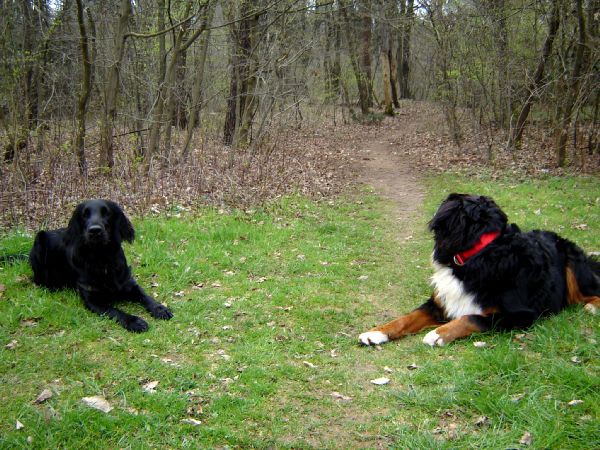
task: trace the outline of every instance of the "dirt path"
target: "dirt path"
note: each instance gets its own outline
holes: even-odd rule
[[[420,209],[424,196],[424,189],[421,183],[420,174],[418,169],[413,161],[403,149],[403,145],[411,145],[423,124],[415,120],[403,121],[401,116],[396,118],[386,119],[385,126],[386,134],[362,146],[358,156],[357,166],[360,176],[360,181],[373,187],[376,193],[391,200],[395,206],[394,211],[395,218],[400,228],[399,238],[403,237],[401,224],[414,216]]]

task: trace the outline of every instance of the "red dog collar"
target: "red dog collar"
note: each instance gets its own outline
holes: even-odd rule
[[[482,250],[493,241],[501,234],[498,230],[493,232],[485,233],[480,237],[479,241],[475,243],[473,247],[463,252],[456,254],[453,259],[455,264],[458,266],[463,266],[468,259],[476,254]]]

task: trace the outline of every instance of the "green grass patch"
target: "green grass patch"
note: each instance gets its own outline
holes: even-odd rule
[[[420,304],[429,294],[431,240],[425,224],[448,192],[476,192],[493,196],[510,217],[524,229],[541,228],[554,229],[588,250],[600,250],[598,180],[583,177],[527,181],[472,179],[443,176],[428,180],[428,196],[421,215],[401,231],[408,239],[397,240],[398,228],[391,220],[390,205],[366,193],[354,198],[317,203],[295,197],[250,213],[204,209],[192,217],[163,217],[134,221],[138,239],[125,250],[138,282],[175,312],[170,322],[155,321],[138,305],[123,303],[123,309],[149,319],[150,331],[132,335],[111,321],[88,312],[73,291],[51,292],[32,286],[26,261],[5,265],[0,270],[0,383],[0,448],[31,446],[42,448],[186,448],[234,446],[240,447],[347,448],[383,446],[401,448],[515,448],[524,432],[531,432],[534,448],[598,448],[598,319],[576,308],[542,321],[525,332],[484,334],[433,349],[421,344],[422,334],[374,349],[357,346],[357,334]],[[27,251],[33,238],[25,233],[13,233],[0,239],[1,253]],[[114,409],[107,414],[85,407],[82,397],[103,396]],[[43,389],[50,389],[54,396],[39,405],[33,402]],[[392,381],[383,387],[368,381],[385,375]],[[155,393],[144,392],[144,384],[159,380]],[[476,339],[488,342],[486,348],[474,348]],[[199,427],[183,422],[190,417],[201,422]],[[584,403],[568,406],[576,398]],[[335,392],[352,399],[339,399]]]

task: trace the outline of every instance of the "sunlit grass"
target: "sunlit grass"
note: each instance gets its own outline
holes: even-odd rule
[[[149,319],[150,331],[133,335],[110,321],[86,311],[73,291],[53,293],[32,286],[26,262],[5,265],[0,271],[0,283],[4,285],[0,307],[0,448],[31,446],[43,448],[282,447],[349,448],[387,446],[402,448],[516,448],[524,432],[531,432],[534,448],[598,448],[598,319],[576,308],[542,321],[526,332],[484,334],[433,350],[423,345],[418,335],[374,349],[357,346],[357,334],[416,306],[427,298],[431,241],[425,226],[440,201],[450,192],[473,192],[493,196],[510,217],[524,229],[541,228],[554,229],[588,250],[600,250],[598,180],[590,178],[568,178],[518,182],[511,180],[478,180],[441,176],[428,181],[428,197],[419,218],[403,226],[402,235],[413,237],[397,241],[398,226],[390,220],[389,205],[367,194],[318,203],[295,197],[252,212],[203,209],[193,216],[153,218],[135,222],[138,239],[125,250],[138,282],[173,310],[175,317],[170,322],[156,321],[135,304],[125,304],[123,308]],[[0,241],[2,253],[27,250],[32,236],[13,233]],[[84,406],[81,397],[102,396],[115,408],[108,415]],[[32,402],[47,387],[54,395],[40,405]],[[385,375],[392,380],[386,386],[375,386],[368,381]],[[155,393],[144,392],[143,384],[159,380]],[[475,340],[485,340],[487,347],[474,348]],[[190,417],[202,423],[197,426],[183,422]],[[16,340],[14,350],[3,347]],[[572,400],[584,401],[574,406],[567,405]],[[25,427],[15,429],[17,420]]]

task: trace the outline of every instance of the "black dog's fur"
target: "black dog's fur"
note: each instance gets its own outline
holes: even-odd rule
[[[122,241],[132,242],[134,238],[134,229],[120,207],[115,202],[104,200],[89,200],[77,206],[66,228],[50,231],[41,231],[37,234],[29,258],[34,275],[34,283],[52,290],[67,288],[77,289],[88,310],[116,319],[127,331],[142,332],[148,330],[148,324],[141,318],[124,312],[114,307],[113,302],[127,299],[140,302],[155,318],[168,320],[173,316],[170,310],[147,295],[132,277],[121,245]]]
[[[360,335],[359,340],[366,345],[383,343],[416,332],[425,327],[441,325],[425,337],[424,342],[430,345],[441,345],[474,332],[485,331],[492,328],[505,329],[528,327],[541,316],[559,312],[570,304],[583,303],[592,313],[600,309],[600,263],[586,255],[578,246],[552,232],[536,230],[522,233],[515,224],[508,224],[507,216],[490,197],[451,193],[441,205],[429,224],[429,229],[433,232],[435,242],[432,260],[435,271],[432,281],[434,292],[428,301],[411,313]],[[490,243],[461,263],[457,256],[474,247],[485,233],[499,233]]]

